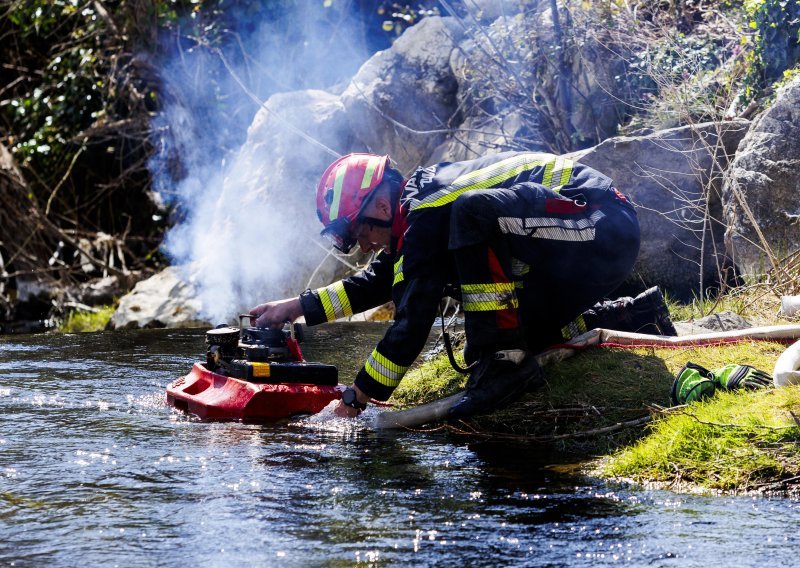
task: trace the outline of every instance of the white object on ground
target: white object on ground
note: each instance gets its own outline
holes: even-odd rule
[[[776,387],[782,387],[795,384],[800,384],[800,354],[800,341],[797,341],[786,349],[777,360],[773,372],[773,381]]]
[[[791,316],[796,315],[800,308],[800,296],[781,296],[781,307],[779,311],[779,315],[784,316]]]

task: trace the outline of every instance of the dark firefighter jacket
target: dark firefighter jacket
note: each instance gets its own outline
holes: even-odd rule
[[[387,400],[424,346],[437,313],[439,303],[449,285],[457,284],[457,276],[448,246],[451,206],[458,196],[469,190],[497,187],[510,188],[523,182],[534,182],[553,189],[565,198],[590,197],[611,190],[611,180],[593,169],[551,154],[509,152],[469,161],[439,164],[417,170],[407,182],[401,196],[401,214],[406,215],[407,228],[394,251],[382,253],[363,271],[323,288],[305,291],[300,297],[307,325],[314,325],[352,315],[393,300],[395,304],[395,320],[357,375],[355,383],[363,392],[377,400]]]

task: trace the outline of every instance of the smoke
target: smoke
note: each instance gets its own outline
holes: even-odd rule
[[[325,253],[313,243],[317,225],[314,212],[314,181],[335,156],[299,136],[296,130],[307,130],[313,116],[277,116],[273,101],[282,97],[284,108],[304,99],[299,90],[328,88],[338,83],[344,84],[382,40],[370,34],[369,14],[355,11],[349,2],[324,3],[320,0],[301,0],[294,2],[262,2],[261,10],[229,11],[215,25],[225,27],[200,40],[170,36],[175,46],[159,65],[164,82],[161,111],[152,126],[155,153],[149,165],[157,196],[174,211],[174,226],[168,233],[162,248],[172,263],[185,269],[185,276],[196,286],[203,316],[211,321],[230,321],[240,310],[260,302],[296,294]],[[341,153],[351,150],[352,140],[338,140],[328,134],[326,144]],[[271,113],[258,103],[266,100]],[[326,101],[323,92],[314,97]]]

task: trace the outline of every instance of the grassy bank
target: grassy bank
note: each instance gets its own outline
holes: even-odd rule
[[[75,310],[70,312],[64,320],[58,327],[58,332],[69,333],[88,332],[99,331],[105,329],[113,314],[117,305],[108,305],[96,308],[96,311]]]
[[[659,483],[679,488],[698,488],[728,491],[771,490],[800,486],[800,428],[797,420],[800,413],[800,386],[747,393],[720,393],[707,402],[692,404],[653,422],[646,437],[630,447],[624,448],[601,461],[599,470],[604,476],[629,479],[641,483]]]
[[[602,475],[636,480],[732,491],[765,487],[800,474],[800,452],[791,447],[799,440],[800,432],[789,411],[800,416],[800,389],[773,390],[751,393],[724,393],[707,402],[667,412],[670,388],[675,374],[688,360],[713,369],[732,362],[748,364],[771,372],[777,358],[787,347],[781,342],[749,341],[701,348],[647,349],[592,348],[545,369],[547,384],[499,413],[473,418],[457,430],[474,436],[523,439],[584,460],[602,459],[598,470]],[[400,406],[416,405],[450,394],[462,388],[465,378],[451,370],[445,357],[439,357],[411,371],[393,397]]]

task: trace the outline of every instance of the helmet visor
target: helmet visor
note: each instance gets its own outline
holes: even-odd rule
[[[345,254],[349,254],[352,249],[355,245],[357,241],[353,238],[349,218],[343,217],[332,222],[320,232],[321,236],[327,238],[336,249]]]

